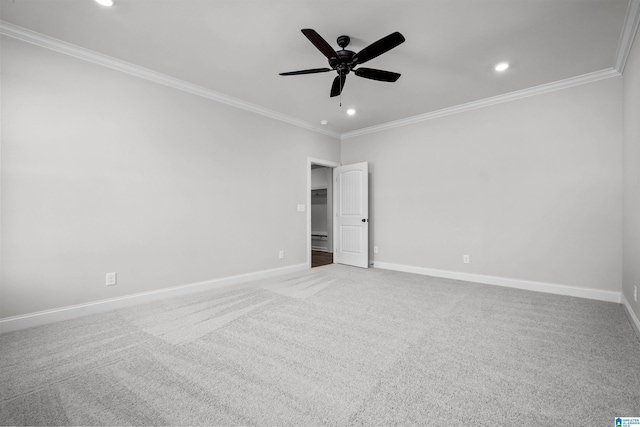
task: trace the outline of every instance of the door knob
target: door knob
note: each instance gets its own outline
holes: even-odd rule
[[[364,222],[367,222],[367,219],[363,219],[360,221]]]

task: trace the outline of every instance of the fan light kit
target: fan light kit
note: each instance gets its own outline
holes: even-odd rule
[[[354,68],[394,48],[404,42],[405,38],[399,32],[395,32],[373,43],[357,53],[344,49],[350,44],[350,37],[343,35],[337,38],[337,43],[342,50],[336,51],[313,29],[301,29],[302,32],[309,40],[328,60],[329,68],[317,68],[283,73],[279,75],[286,76],[329,72],[334,70],[338,73],[333,82],[330,93],[330,97],[339,96],[342,91],[348,74],[353,71],[356,76],[384,82],[396,82],[401,74],[388,71],[362,67]]]
[[[356,111],[355,109],[351,108],[347,110],[346,113],[351,116],[354,115],[355,115]]]
[[[501,62],[503,63],[500,63],[495,66],[495,70],[498,71],[505,71],[508,67],[509,69],[509,63],[505,62]]]

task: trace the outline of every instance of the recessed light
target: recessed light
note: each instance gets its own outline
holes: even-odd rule
[[[352,108],[350,109],[349,109],[345,112],[349,115],[354,115],[356,112],[356,110]]]
[[[321,123],[321,125],[327,125],[328,123],[328,121],[327,120],[323,120],[319,123]]]
[[[110,7],[114,5],[114,0],[94,0],[98,3],[103,6],[105,6]]]
[[[509,69],[509,63],[505,62],[501,62],[503,63],[500,63],[495,66],[495,70],[498,71],[505,71],[508,67]]]

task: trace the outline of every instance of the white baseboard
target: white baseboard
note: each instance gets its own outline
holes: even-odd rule
[[[585,288],[531,281],[475,274],[434,269],[381,262],[374,261],[373,267],[378,268],[411,273],[452,279],[485,284],[542,292],[605,301],[610,302],[621,303],[621,293],[612,291]]]
[[[152,291],[92,302],[22,315],[0,319],[0,333],[10,332],[60,321],[122,308],[156,300],[210,290],[273,277],[305,270],[309,268],[309,264],[305,263],[286,267],[261,271],[194,283]]]
[[[629,302],[622,293],[622,302],[625,308],[626,313],[629,319],[630,323],[639,339],[640,339],[640,321],[633,311]]]

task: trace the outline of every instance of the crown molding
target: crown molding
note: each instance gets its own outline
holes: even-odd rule
[[[247,111],[251,112],[334,138],[342,140],[426,121],[476,109],[563,89],[621,75],[632,46],[640,21],[640,0],[630,0],[616,55],[614,67],[562,80],[459,105],[415,116],[340,134],[314,125],[310,123],[209,89],[102,54],[0,20],[0,34],[21,40],[144,79]]]
[[[124,61],[69,43],[44,35],[4,21],[0,20],[0,34],[56,51],[74,57],[138,77],[150,81],[247,111],[254,113],[335,138],[340,139],[341,135],[315,126],[307,122],[298,119],[206,88]]]
[[[620,76],[621,74],[613,68],[603,70],[574,77],[513,92],[438,110],[431,112],[370,127],[342,134],[342,140],[404,126],[460,113],[489,106],[533,96],[593,82],[604,79]]]
[[[622,75],[629,54],[640,22],[640,0],[630,0],[624,22],[616,55],[614,67],[591,73],[529,88],[505,94],[431,112],[353,131],[344,133],[340,136],[342,140],[421,122],[484,107],[566,88]]]
[[[630,0],[618,48],[616,54],[616,58],[614,68],[622,74],[636,34],[640,20],[640,0]]]

